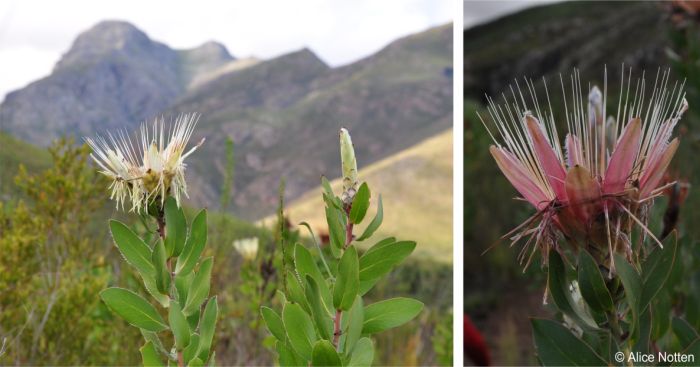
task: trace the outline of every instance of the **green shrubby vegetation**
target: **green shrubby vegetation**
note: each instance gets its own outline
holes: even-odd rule
[[[108,182],[86,163],[90,150],[67,139],[56,143],[38,162],[30,161],[26,169],[15,169],[25,158],[21,155],[4,160],[2,196],[9,198],[0,204],[0,343],[6,338],[5,351],[0,357],[0,364],[30,364],[133,365],[141,363],[140,345],[141,333],[110,310],[99,298],[100,290],[115,286],[129,289],[147,300],[150,296],[137,270],[126,263],[112,241],[107,226],[107,218],[113,216],[125,223],[139,236],[144,238],[156,228],[154,223],[144,223],[136,216],[114,210],[113,203],[106,200]],[[259,305],[281,306],[273,291],[283,288],[284,274],[280,269],[293,267],[293,245],[300,241],[315,254],[311,239],[291,230],[283,215],[272,230],[259,227],[225,213],[208,212],[209,236],[202,258],[214,257],[210,294],[218,294],[219,314],[214,338],[217,363],[264,365],[272,363],[275,355],[272,338],[259,317]],[[445,363],[432,349],[435,326],[444,324],[451,305],[452,272],[449,265],[411,257],[367,294],[368,303],[391,297],[408,295],[430,301],[421,319],[377,336],[377,342],[385,346],[375,356],[375,364],[430,364]],[[233,248],[233,242],[244,238],[258,238],[259,247],[255,259],[247,260]],[[197,213],[185,205],[183,214],[191,221]],[[175,341],[163,334],[162,342],[168,346]],[[15,176],[11,181],[4,178],[7,172]],[[161,317],[166,321],[169,315],[162,309]],[[27,151],[23,144],[18,142],[19,150]]]

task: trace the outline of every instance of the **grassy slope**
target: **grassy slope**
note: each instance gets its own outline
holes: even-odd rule
[[[367,182],[372,190],[372,204],[368,217],[356,232],[359,233],[374,216],[378,194],[382,195],[384,210],[384,222],[372,241],[364,246],[372,244],[383,237],[394,236],[401,239],[417,240],[418,244],[415,254],[445,262],[452,262],[452,130],[450,129],[398,153],[388,157],[360,170],[360,179]],[[316,232],[326,229],[320,187],[306,193],[288,205],[287,210],[293,223],[304,221],[308,222]],[[341,192],[341,181],[337,179],[331,182],[335,192]]]

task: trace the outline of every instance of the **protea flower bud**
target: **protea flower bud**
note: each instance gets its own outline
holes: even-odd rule
[[[340,149],[343,179],[343,191],[342,198],[343,202],[347,204],[351,203],[354,196],[358,188],[359,183],[358,181],[357,164],[353,144],[349,133],[346,128],[341,128],[339,133],[340,139]]]

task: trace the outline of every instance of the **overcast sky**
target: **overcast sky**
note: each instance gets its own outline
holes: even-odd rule
[[[397,38],[452,21],[455,9],[453,0],[354,0],[340,1],[318,0],[239,0],[233,1],[201,0],[195,1],[139,0],[104,1],[88,0],[1,0],[0,8],[0,101],[8,91],[22,87],[32,81],[49,74],[54,64],[69,47],[77,35],[102,20],[111,19],[125,20],[133,23],[153,39],[177,48],[195,47],[209,40],[221,41],[235,57],[255,56],[266,59],[305,47],[311,48],[325,61],[333,66],[346,64],[373,53]]]

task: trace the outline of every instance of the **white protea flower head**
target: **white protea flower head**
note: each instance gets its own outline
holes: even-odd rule
[[[247,261],[251,261],[256,258],[259,245],[259,240],[258,237],[246,238],[233,241],[233,246],[238,253]]]
[[[166,133],[165,121],[161,118],[155,120],[150,127],[145,123],[140,127],[138,140],[134,143],[124,131],[115,135],[109,133],[106,138],[99,136],[95,139],[86,138],[87,143],[93,150],[91,156],[101,168],[100,172],[111,179],[111,198],[117,202],[117,208],[123,208],[127,199],[131,201],[131,211],[139,212],[143,209],[147,211],[150,204],[159,199],[161,207],[167,196],[174,196],[179,206],[182,194],[187,196],[187,188],[184,174],[186,165],[183,161],[203,143],[204,139],[186,152],[186,147],[199,118],[199,114],[183,114],[178,117],[173,125],[168,126]]]
[[[606,120],[607,79],[604,83],[603,92],[595,86],[589,89],[588,98],[584,97],[578,72],[571,77],[571,104],[567,104],[564,92],[564,120],[555,121],[553,108],[541,109],[533,82],[526,79],[528,98],[520,90],[511,88],[512,99],[503,96],[506,104],[498,105],[488,96],[489,110],[493,128],[484,123],[494,142],[490,151],[500,169],[518,192],[537,210],[536,214],[507,235],[514,243],[527,238],[519,259],[529,264],[538,247],[545,259],[550,249],[560,250],[559,239],[563,238],[575,247],[583,246],[613,272],[612,254],[618,252],[632,258],[631,232],[634,225],[661,246],[660,242],[647,227],[648,214],[654,199],[662,194],[666,186],[662,179],[679,145],[678,137],[671,140],[674,128],[688,107],[681,82],[669,89],[670,72],[658,73],[649,98],[645,99],[646,85],[643,75],[633,87],[630,70],[626,79],[623,67],[617,111]],[[545,97],[549,103],[549,94],[545,83]],[[532,250],[527,257],[527,248],[533,244]]]

